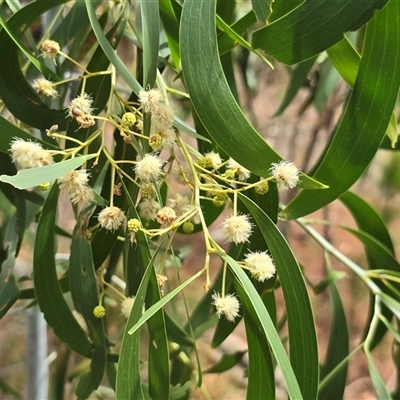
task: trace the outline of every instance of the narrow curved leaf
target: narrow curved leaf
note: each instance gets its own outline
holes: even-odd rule
[[[383,381],[376,367],[373,362],[371,354],[369,352],[365,352],[367,358],[369,370],[371,377],[372,382],[378,399],[383,400],[392,400],[392,398]]]
[[[28,169],[19,170],[15,176],[1,175],[0,177],[0,181],[8,183],[19,189],[25,189],[40,185],[40,184],[54,180],[81,166],[88,160],[97,156],[90,153],[90,155],[80,156],[75,158],[49,165]]]
[[[252,0],[252,7],[254,12],[257,17],[258,20],[265,23],[269,17],[272,11],[272,6],[273,0],[268,0],[262,1],[256,0]]]
[[[248,385],[246,398],[249,400],[254,399],[271,399],[275,398],[275,386],[274,365],[270,347],[266,335],[260,331],[258,323],[244,310],[244,316],[246,335],[248,346],[248,357],[249,361],[248,368]],[[237,290],[240,294],[240,289]]]
[[[44,205],[38,224],[34,250],[33,267],[34,265],[34,280],[36,296],[39,306],[49,326],[52,327],[56,335],[70,347],[79,354],[90,357],[91,353],[91,345],[85,333],[73,315],[64,298],[57,276],[55,261],[55,235],[54,228],[56,220],[57,203],[59,192],[58,185],[53,185]]]
[[[370,234],[386,246],[391,252],[393,255],[394,250],[391,238],[386,226],[379,215],[377,213],[367,202],[357,195],[349,191],[348,191],[340,197],[340,201],[348,208],[356,221],[358,226],[361,230]]]
[[[317,395],[319,370],[318,363],[318,349],[313,315],[309,297],[302,273],[292,252],[286,241],[276,226],[259,206],[243,195],[239,195],[239,199],[249,211],[264,237],[275,263],[285,300],[289,331],[290,358],[302,392],[305,399],[315,399]]]
[[[169,380],[170,371],[168,342],[166,320],[163,310],[161,310],[148,320],[149,341],[148,354],[148,376],[149,394],[154,398],[158,398],[168,396],[170,387]],[[139,276],[145,276],[147,266],[151,264],[149,280],[147,284],[147,289],[145,303],[148,306],[159,301],[161,297],[158,283],[151,256],[149,244],[145,235],[138,232],[137,239],[140,247],[135,251],[129,251],[126,263],[126,271],[129,288],[131,289],[133,281],[137,280]],[[131,212],[135,218],[140,219],[129,191],[125,191]],[[136,292],[129,292],[130,295],[136,294]],[[157,250],[156,250],[153,257],[157,255]],[[164,243],[162,240],[160,246]]]
[[[361,7],[359,2],[350,0],[343,1],[339,3],[328,0],[321,0],[317,2],[306,1],[290,13],[253,33],[252,44],[254,48],[260,48],[279,61],[291,65],[301,62],[318,54],[330,47],[342,39],[345,32],[357,30],[370,20],[376,11],[382,9],[389,0],[373,0],[363,3]]]
[[[179,41],[179,26],[176,14],[170,0],[165,0],[163,1],[159,1],[160,12],[160,16],[162,23],[162,25],[165,31],[172,60],[176,69],[178,67],[180,62]],[[177,5],[179,3],[173,2]]]
[[[236,288],[243,306],[245,307],[250,317],[253,319],[254,323],[262,329],[262,334],[266,336],[277,363],[281,369],[286,385],[289,396],[294,399],[310,399],[313,397],[305,397],[300,390],[299,384],[297,380],[282,343],[275,326],[259,295],[256,291],[249,278],[235,260],[224,253],[218,253],[221,258],[227,262],[238,283]],[[269,389],[263,387],[263,381],[264,377],[256,375],[254,383],[255,387],[251,389],[256,391],[265,395],[270,393]],[[260,398],[267,398],[263,396]]]
[[[124,80],[137,95],[142,88],[138,81],[134,78],[130,70],[116,53],[114,49],[109,42],[104,33],[97,19],[96,14],[94,10],[94,3],[90,0],[85,0],[87,10],[90,22],[97,39],[104,52],[110,61]],[[129,1],[124,4],[125,9],[124,11],[126,19],[129,20]]]
[[[186,0],[182,10],[180,40],[183,77],[193,105],[202,123],[213,139],[221,148],[238,162],[259,176],[269,176],[270,163],[279,161],[281,158],[252,127],[241,110],[228,86],[219,58],[217,46],[215,16],[216,0]],[[302,175],[300,187],[325,187],[317,182],[311,180],[306,175]]]
[[[291,219],[306,215],[318,209],[331,202],[343,194],[361,175],[371,162],[382,141],[397,99],[400,83],[400,38],[398,34],[400,27],[400,3],[391,1],[383,10],[377,13],[374,18],[367,26],[364,47],[356,82],[339,125],[333,139],[316,172],[314,178],[328,184],[330,188],[322,191],[304,191],[294,198],[281,213],[282,218]]]
[[[20,291],[17,285],[15,277],[13,273],[13,269],[15,265],[15,260],[19,238],[17,234],[17,214],[14,214],[10,219],[7,228],[5,242],[7,245],[7,257],[0,269],[0,318],[2,318],[16,301],[20,296]]]
[[[331,48],[327,49],[327,53],[332,63],[341,76],[352,89],[356,80],[361,57],[359,54],[346,37],[343,38],[343,39]],[[392,113],[389,125],[385,134],[390,138],[392,148],[394,148],[397,141],[397,119],[395,113]]]
[[[159,39],[160,26],[159,7],[159,3],[156,1],[148,1],[144,0],[139,3],[140,4],[142,28],[143,52],[143,84],[144,88],[153,87],[155,82],[158,63]]]
[[[325,377],[344,360],[345,360],[349,353],[349,338],[346,317],[341,297],[336,286],[335,280],[330,282],[330,290],[332,313],[331,326],[327,351],[324,363],[321,368],[320,380]],[[328,380],[324,386],[319,390],[318,399],[321,400],[342,399],[346,385],[347,373],[347,362],[340,370],[336,372],[333,379]]]
[[[80,214],[74,230],[71,246],[71,252],[69,262],[69,279],[72,298],[76,309],[83,317],[87,325],[90,337],[93,343],[92,356],[89,373],[82,375],[76,389],[76,393],[79,399],[84,399],[88,397],[92,391],[97,389],[101,382],[105,371],[106,361],[106,339],[102,319],[94,316],[93,311],[95,307],[99,305],[98,285],[93,262],[91,246],[86,234],[87,223],[91,210],[90,207],[83,210]]]
[[[290,81],[285,93],[284,97],[278,109],[274,115],[277,116],[283,113],[283,112],[290,104],[293,100],[300,89],[304,84],[311,69],[315,63],[317,57],[315,57],[298,64],[293,68],[291,72]]]

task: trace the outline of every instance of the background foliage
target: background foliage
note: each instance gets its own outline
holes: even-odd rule
[[[230,336],[240,321],[244,321],[248,348],[247,395],[249,399],[276,398],[277,369],[282,375],[286,392],[291,399],[342,398],[346,385],[348,361],[362,351],[377,398],[399,398],[399,374],[391,394],[371,354],[388,333],[397,344],[400,313],[400,268],[388,228],[377,211],[366,200],[349,190],[363,177],[376,154],[385,149],[397,150],[396,107],[400,82],[400,4],[394,0],[342,1],[219,1],[215,0],[105,1],[36,1],[25,4],[6,0],[0,3],[0,108],[0,151],[1,229],[0,314],[1,318],[21,299],[26,307],[38,305],[52,331],[71,350],[57,354],[59,365],[72,364],[71,370],[56,368],[49,397],[64,398],[68,379],[79,399],[109,393],[119,399],[190,399],[197,386],[208,397],[202,374],[226,372],[241,361],[244,352],[226,354],[208,370],[202,365],[198,341],[212,328],[211,346],[217,348]],[[255,61],[270,69],[284,63],[291,78],[276,115],[282,115],[307,83],[310,96],[300,113],[312,106],[320,112],[329,108],[340,81],[349,86],[346,102],[322,149],[313,148],[301,169],[299,187],[287,196],[278,191],[270,169],[283,158],[256,130],[240,97],[237,85],[238,75],[254,72]],[[190,195],[190,209],[167,227],[145,219],[140,211],[144,185],[140,180],[137,163],[150,152],[165,160],[160,184],[151,179],[157,201],[164,206],[180,192]],[[363,243],[368,268],[348,258],[313,226],[317,221],[304,218],[338,199],[352,215],[358,227],[341,227]],[[370,291],[370,304],[363,336],[356,346],[350,343],[343,300],[337,284],[344,276],[334,268],[330,258],[336,258]],[[173,118],[176,145],[168,150],[150,147],[154,118],[141,103],[141,93],[156,87],[177,112]],[[325,277],[317,284],[312,284],[305,265],[299,265],[284,234],[287,228],[276,221],[293,221],[325,251]],[[18,171],[9,151],[16,138],[35,141],[55,157],[53,164]],[[82,166],[90,171],[89,184],[95,196],[86,206],[70,204],[60,190],[57,180]],[[188,237],[203,231],[205,267],[183,281],[179,272],[186,250],[173,244],[175,233]],[[213,222],[232,214],[249,215],[254,229],[249,241],[218,245]],[[315,310],[309,294],[330,296],[331,321],[326,353],[322,358],[314,321]],[[242,265],[245,254],[269,251],[277,268],[275,277],[259,283]],[[141,220],[141,228],[133,233],[124,225],[102,230],[99,214],[106,207],[118,207],[130,219]],[[212,295],[230,293],[238,297],[241,310],[233,322],[215,316]],[[91,98],[93,125],[82,127],[76,120],[70,101],[86,92]],[[20,252],[33,241],[33,273],[21,276],[14,271]],[[54,83],[59,90],[55,100],[35,91],[35,79],[41,76]],[[53,61],[40,52],[45,38],[58,42],[61,49]],[[193,303],[184,294],[189,285],[205,286],[204,296]],[[121,301],[134,296],[135,300],[127,319],[117,316]],[[224,162],[216,168],[202,163],[210,152],[219,153]],[[56,252],[62,239],[71,246],[67,262]],[[124,115],[132,110],[142,127],[124,125]],[[177,186],[174,167],[182,172],[189,165],[184,186]],[[209,196],[225,195],[226,209],[212,203]],[[269,182],[269,192],[261,195],[255,190],[260,180]],[[241,165],[230,177],[229,156]],[[238,173],[241,167],[251,173],[245,183]],[[72,208],[73,226],[61,216]],[[392,363],[399,368],[396,343]],[[104,306],[104,319],[93,311]],[[3,391],[19,394],[2,382]],[[159,281],[164,274],[169,280],[165,287]],[[47,191],[39,190],[46,181],[51,185]],[[73,310],[79,312],[85,323],[80,323]],[[198,222],[190,222],[197,212]],[[276,298],[282,290],[283,302]],[[125,57],[133,52],[134,61]]]

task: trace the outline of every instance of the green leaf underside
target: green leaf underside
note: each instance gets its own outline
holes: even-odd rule
[[[364,48],[356,81],[340,123],[325,155],[315,174],[314,178],[327,184],[330,188],[322,191],[304,191],[294,198],[281,213],[282,218],[293,219],[306,215],[320,208],[336,199],[352,186],[366,169],[377,151],[383,138],[396,102],[400,83],[400,37],[398,33],[400,26],[400,3],[391,1],[384,9],[376,14],[374,18],[367,26]]]
[[[19,189],[25,189],[34,187],[47,182],[50,182],[61,177],[84,164],[87,161],[97,156],[90,153],[90,155],[76,157],[72,159],[41,167],[20,170],[15,176],[0,175],[0,181],[8,183]]]
[[[265,177],[269,176],[269,170],[272,162],[278,162],[281,158],[252,127],[244,115],[231,92],[223,71],[219,58],[217,44],[215,14],[216,0],[186,0],[183,7],[181,22],[181,32],[180,37],[182,65],[184,80],[193,105],[202,123],[216,143],[227,153],[239,163],[257,175]],[[322,185],[309,179],[306,175],[302,175],[300,187],[324,187]]]
[[[291,65],[304,61],[322,52],[342,39],[344,32],[357,30],[371,19],[375,11],[383,8],[389,0],[379,0],[363,2],[361,7],[359,2],[348,0],[339,3],[328,0],[307,1],[282,18],[254,32],[252,38],[252,44],[254,48],[260,48],[279,61]]]
[[[57,276],[54,254],[55,246],[54,228],[56,220],[57,203],[59,190],[57,185],[53,185],[43,207],[42,213],[38,223],[37,232],[34,249],[34,257],[33,261],[34,271],[34,281],[36,296],[39,306],[47,322],[61,340],[68,344],[71,349],[84,356],[89,357],[91,353],[91,345],[85,333],[73,315],[64,298]]]
[[[276,226],[264,212],[260,209],[258,205],[243,195],[239,195],[240,200],[248,210],[264,237],[275,263],[285,299],[289,330],[290,358],[305,400],[316,398],[318,385],[318,357],[317,342],[313,315],[307,290],[302,273],[292,252],[286,241]]]

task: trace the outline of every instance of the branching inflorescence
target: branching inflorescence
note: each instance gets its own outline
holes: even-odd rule
[[[251,176],[251,172],[232,158],[224,160],[216,150],[207,151],[202,154],[185,142],[174,124],[174,113],[165,94],[155,87],[139,91],[136,102],[125,100],[116,86],[112,88],[106,112],[96,116],[92,94],[85,92],[86,80],[99,73],[91,73],[80,67],[85,72],[80,78],[82,91],[73,98],[65,109],[67,118],[77,121],[78,129],[93,129],[85,142],[58,132],[58,126],[49,127],[47,135],[66,147],[62,152],[43,149],[39,143],[16,138],[11,144],[10,149],[13,161],[21,169],[33,168],[51,164],[56,154],[62,154],[64,160],[86,152],[91,144],[99,137],[101,145],[97,148],[95,166],[103,153],[111,167],[111,190],[108,205],[97,212],[98,228],[114,232],[125,232],[132,244],[136,244],[136,236],[140,232],[150,238],[170,236],[169,244],[178,230],[184,233],[203,231],[206,246],[204,271],[206,275],[205,291],[210,287],[209,268],[210,255],[223,250],[212,237],[204,212],[204,203],[210,203],[219,209],[227,208],[227,214],[218,227],[225,242],[240,245],[249,242],[254,226],[249,215],[237,211],[237,194],[252,189],[259,195],[265,195],[269,189],[269,182],[274,181],[280,191],[295,187],[299,181],[299,171],[291,161],[282,161],[271,164],[270,175],[251,183],[247,182]],[[74,170],[57,179],[57,184],[67,195],[74,207],[97,204],[95,190],[89,185],[90,173],[87,168]],[[248,253],[240,264],[256,280],[263,282],[273,277],[275,273],[274,263],[267,251]],[[228,321],[233,321],[239,314],[239,302],[235,294],[225,294],[225,278],[220,293],[216,292],[212,296],[217,315],[224,315]],[[114,158],[112,149],[106,146],[106,126],[111,126],[118,131],[126,145],[132,147],[137,156],[136,160]],[[114,205],[114,196],[121,194],[122,181],[130,181],[138,191],[136,204],[138,215],[130,219],[128,211]],[[71,79],[55,83],[39,77],[31,84],[38,94],[58,99],[57,86],[71,82]],[[68,56],[62,52],[57,42],[46,40],[41,46],[43,57],[56,61],[58,55]],[[126,298],[122,295],[122,314],[128,317],[134,302],[133,298]],[[162,197],[159,190],[164,184],[170,189],[167,198]],[[162,291],[166,277],[162,274],[163,268],[161,264],[158,276],[164,276],[160,286]],[[101,318],[104,314],[103,309],[95,309],[94,315]],[[183,185],[182,194],[172,188]],[[49,183],[40,184],[42,190],[49,188]],[[129,174],[123,165],[131,165]],[[114,69],[101,74],[115,74]],[[115,111],[114,103],[118,104],[119,111]],[[75,147],[65,146],[71,141]],[[144,126],[148,123],[150,128],[145,131]],[[76,61],[69,59],[75,64],[81,66]]]

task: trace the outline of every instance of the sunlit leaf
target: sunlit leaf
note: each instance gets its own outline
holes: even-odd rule
[[[0,181],[8,183],[19,189],[25,189],[40,185],[40,184],[54,180],[83,165],[87,161],[97,156],[90,153],[90,155],[76,157],[68,160],[40,167],[25,169],[18,171],[17,175],[14,176],[0,175]]]

